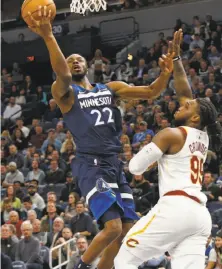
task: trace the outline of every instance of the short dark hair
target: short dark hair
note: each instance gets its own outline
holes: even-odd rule
[[[85,207],[85,203],[81,201],[78,201],[76,204],[76,206],[81,204],[82,205]]]
[[[32,203],[32,201],[30,197],[29,196],[25,196],[22,201],[23,203],[28,202],[28,203]]]

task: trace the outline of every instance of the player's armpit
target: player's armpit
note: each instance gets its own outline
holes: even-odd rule
[[[122,99],[149,99],[158,97],[161,93],[162,91],[166,89],[170,76],[170,75],[171,74],[162,72],[160,75],[151,85],[147,86],[131,86],[123,82],[118,81],[114,82],[110,82],[106,84],[109,87],[114,91],[117,96],[118,97]]]
[[[52,85],[52,95],[60,109],[63,114],[69,112],[73,105],[75,100],[74,99],[74,92],[71,86],[66,82],[58,78],[57,79]]]

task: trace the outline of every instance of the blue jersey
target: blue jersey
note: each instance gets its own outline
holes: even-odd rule
[[[122,148],[121,144],[119,140],[119,136],[121,129],[121,116],[119,111],[115,105],[114,95],[113,91],[103,84],[96,84],[92,90],[87,90],[77,85],[73,84],[72,86],[74,91],[75,101],[74,105],[68,113],[64,114],[64,120],[68,129],[69,129],[73,136],[77,147],[77,153],[100,155],[113,155],[121,152]]]

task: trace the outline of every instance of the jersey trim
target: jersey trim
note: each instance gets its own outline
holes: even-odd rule
[[[177,128],[180,129],[183,134],[183,135],[186,141],[187,135],[187,131],[184,127],[180,126],[180,127]]]

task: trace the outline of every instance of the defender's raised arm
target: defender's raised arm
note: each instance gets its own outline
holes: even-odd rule
[[[192,91],[188,81],[187,76],[182,63],[180,55],[180,46],[183,36],[182,30],[180,28],[180,30],[174,33],[174,38],[173,42],[174,43],[170,42],[169,47],[169,53],[174,53],[173,66],[174,72],[173,70],[174,78],[174,83],[176,91],[176,94],[178,98],[180,105],[183,105],[187,99],[193,99],[192,95]]]

